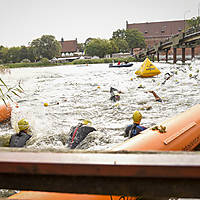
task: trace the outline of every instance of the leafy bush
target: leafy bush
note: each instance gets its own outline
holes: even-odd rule
[[[42,58],[40,61],[40,63],[45,64],[49,64],[51,62],[46,58]]]
[[[30,63],[30,60],[28,59],[24,59],[20,62],[25,63]]]

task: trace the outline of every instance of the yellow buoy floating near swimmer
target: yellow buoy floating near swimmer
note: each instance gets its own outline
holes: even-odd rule
[[[44,103],[44,106],[47,107],[48,105],[48,103]]]
[[[142,65],[135,73],[137,75],[141,77],[152,77],[161,73],[159,69],[154,66],[148,58],[146,58]]]

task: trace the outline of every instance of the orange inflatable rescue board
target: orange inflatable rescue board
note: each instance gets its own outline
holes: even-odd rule
[[[190,109],[167,120],[163,122],[158,125],[145,130],[140,134],[132,138],[117,146],[112,149],[114,151],[126,150],[127,151],[147,151],[151,150],[166,151],[190,151],[194,149],[200,142],[200,103]]]
[[[2,122],[10,118],[11,117],[11,113],[12,109],[10,104],[4,105],[6,104],[2,104],[1,106],[0,104],[0,122]]]
[[[117,200],[125,198],[122,196],[102,195],[98,195],[82,194],[61,193],[51,192],[43,192],[27,191],[23,191],[9,197],[8,199],[18,199],[23,200],[21,199],[28,200]],[[127,200],[135,200],[138,198],[134,197],[126,197]]]

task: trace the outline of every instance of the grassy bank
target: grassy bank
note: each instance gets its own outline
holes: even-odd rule
[[[3,66],[6,68],[16,68],[31,67],[39,67],[54,66],[60,65],[64,65],[67,63],[52,63],[48,62],[50,63],[44,63],[35,62],[31,63],[14,63],[4,64]]]
[[[41,62],[27,63],[12,63],[0,65],[1,66],[7,68],[15,68],[32,67],[40,67],[51,66],[68,65],[73,65],[86,64],[90,64],[107,63],[112,63],[114,61],[116,64],[118,61],[123,62],[134,62],[139,61],[135,59],[137,58],[132,57],[129,57],[125,58],[111,58],[93,59],[83,59],[75,60],[71,62],[61,63]]]

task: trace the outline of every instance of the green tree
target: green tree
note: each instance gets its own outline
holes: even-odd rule
[[[15,63],[20,62],[20,56],[19,55],[20,51],[20,47],[12,47],[8,49],[8,58],[9,58],[8,62]]]
[[[85,42],[85,46],[86,46],[95,38],[87,38]]]
[[[127,41],[130,51],[131,49],[131,54],[133,54],[133,49],[136,48],[145,48],[146,46],[144,37],[142,33],[135,29],[130,29],[126,30],[126,38],[125,40]]]
[[[126,30],[124,29],[118,29],[118,30],[113,32],[112,39],[120,39],[125,40],[126,38]]]
[[[120,52],[126,52],[131,50],[132,55],[133,53],[133,49],[136,48],[143,48],[147,45],[145,45],[145,41],[144,37],[142,33],[135,29],[129,29],[127,30],[121,29],[116,30],[118,31],[114,31],[111,39],[114,40],[118,47]]]
[[[97,39],[92,39],[87,45],[85,51],[86,49],[86,54],[90,56],[100,56],[98,57],[102,58],[106,55],[111,53],[112,51],[112,47],[110,41],[103,39],[99,39],[99,38]]]
[[[84,52],[85,48],[85,44],[83,43],[78,43],[77,45],[80,52]]]
[[[119,49],[115,41],[111,39],[109,41],[110,45],[110,48],[109,53],[112,58],[112,54],[114,53],[118,53],[119,51]]]
[[[2,50],[4,47],[5,46],[0,46],[0,59],[2,60],[3,55]]]
[[[28,59],[32,62],[36,61],[37,59],[36,54],[35,56],[36,52],[35,54],[36,49],[35,48],[30,46],[30,47],[27,48],[27,59]],[[39,57],[38,55],[38,59],[39,61]]]
[[[200,25],[200,17],[198,16],[199,17],[194,17],[189,20],[186,21],[187,25],[187,28],[194,28],[196,31],[197,29]]]
[[[117,38],[116,39],[112,39],[112,40],[115,44],[118,50],[117,52],[121,52],[124,53],[129,51],[129,47],[127,41],[125,39]]]
[[[40,38],[36,39],[31,42],[31,47],[33,48],[33,52],[35,57],[37,60],[41,58],[46,58],[51,59],[56,56],[60,54],[61,46],[61,44],[56,40],[54,36],[50,35],[44,35]]]
[[[20,62],[24,59],[28,59],[28,48],[24,46],[21,46],[18,53],[20,61]]]
[[[9,61],[8,48],[6,47],[4,47],[0,49],[0,58],[3,62],[4,63],[8,63]]]

